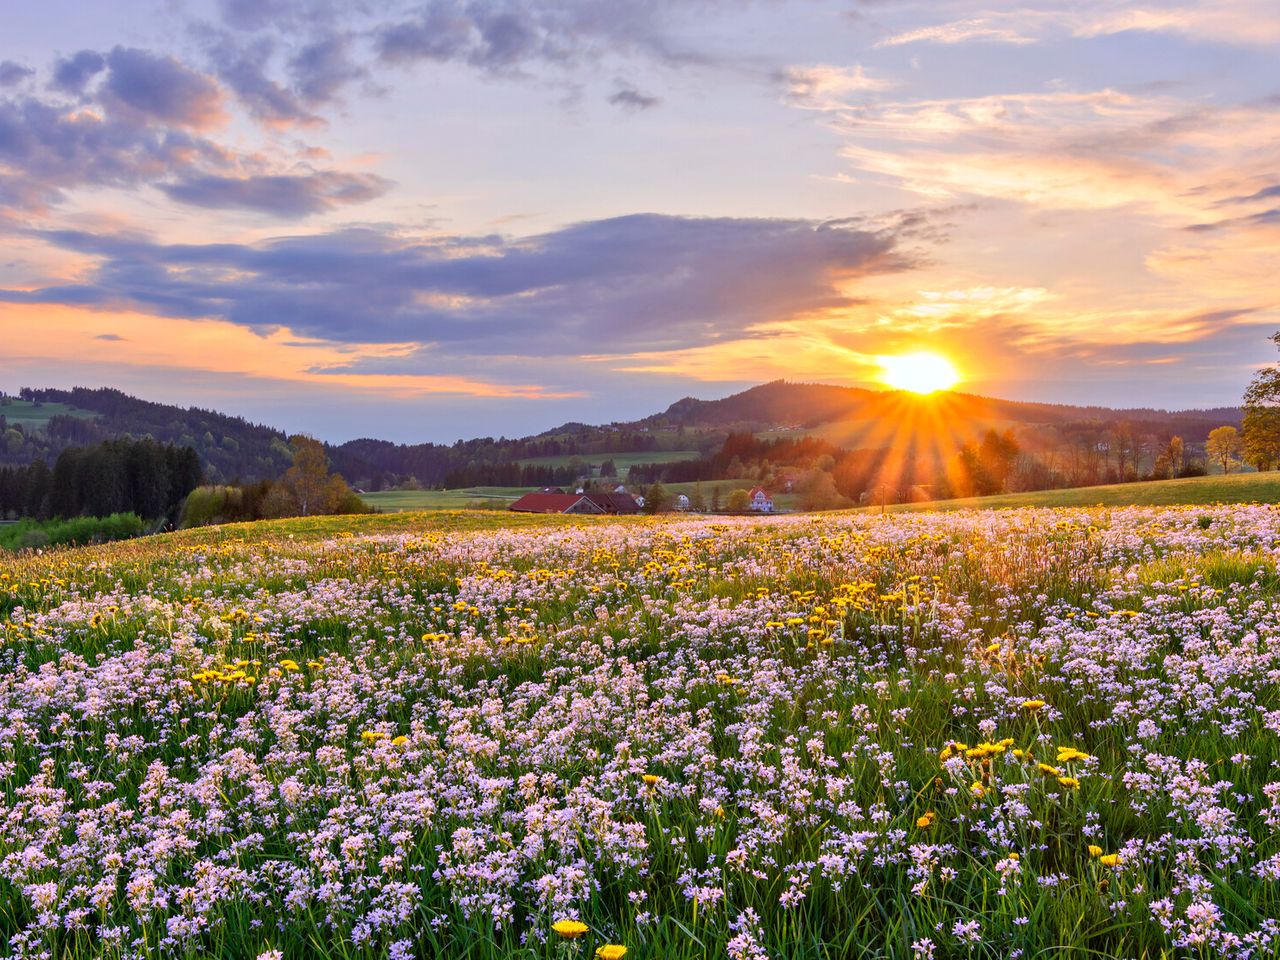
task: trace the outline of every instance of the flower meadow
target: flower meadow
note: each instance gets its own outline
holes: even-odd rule
[[[1280,510],[1245,506],[776,517],[768,520],[481,518],[452,514],[301,521],[229,527],[0,561],[0,943],[18,957],[449,958],[1238,957],[1280,956]]]

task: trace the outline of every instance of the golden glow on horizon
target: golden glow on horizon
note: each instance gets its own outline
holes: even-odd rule
[[[927,394],[952,388],[959,382],[960,376],[953,364],[945,357],[929,351],[918,351],[894,356],[883,356],[879,358],[882,369],[881,379],[884,384],[895,389],[921,394]]]

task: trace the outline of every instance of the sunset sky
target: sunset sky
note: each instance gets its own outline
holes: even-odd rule
[[[410,441],[535,432],[570,419],[598,422],[647,416],[683,396],[717,397],[772,378],[876,386],[884,357],[927,349],[951,358],[969,392],[1023,399],[1179,408],[1236,404],[1253,368],[1275,358],[1267,337],[1280,327],[1280,10],[1278,0],[1039,2],[845,2],[253,0],[45,0],[6,7],[0,41],[0,386],[115,386],[147,399],[206,406],[336,441],[367,435]]]

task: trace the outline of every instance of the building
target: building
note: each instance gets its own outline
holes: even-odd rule
[[[514,512],[541,513],[546,514],[554,513],[588,515],[626,515],[638,513],[642,504],[637,502],[638,498],[626,493],[602,493],[577,491],[572,493],[542,491],[525,494],[510,505],[508,509]]]
[[[678,494],[675,499],[674,506],[677,511],[688,511],[691,505],[689,496],[682,494]]]
[[[601,512],[608,514],[627,515],[639,513],[641,505],[636,498],[624,490],[622,492],[596,493],[586,493],[582,495],[600,508]]]
[[[549,514],[602,514],[606,512],[594,503],[585,494],[577,494],[533,492],[524,495],[512,503],[508,509],[514,512]]]
[[[755,486],[749,492],[749,510],[756,512],[766,513],[770,513],[774,512],[774,502],[772,497],[762,486]]]

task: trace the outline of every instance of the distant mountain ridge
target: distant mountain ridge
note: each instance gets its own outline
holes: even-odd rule
[[[688,397],[678,400],[662,412],[638,422],[647,425],[681,425],[687,427],[725,427],[739,423],[769,423],[775,425],[816,426],[846,417],[888,415],[901,399],[895,392],[813,383],[796,383],[778,379],[714,401]],[[1079,420],[1130,420],[1146,422],[1159,421],[1239,423],[1242,411],[1233,407],[1169,411],[1150,408],[1115,408],[1004,400],[954,392],[953,396],[989,413],[991,418],[1026,423],[1054,423]]]
[[[753,432],[892,422],[912,400],[894,392],[777,380],[714,401],[687,397],[644,419],[600,425],[570,422],[534,436],[517,439],[476,438],[449,444],[400,444],[368,437],[326,446],[335,470],[355,484],[375,489],[410,478],[432,487],[475,470],[509,466],[512,485],[530,482],[518,468],[523,461],[574,458],[603,460],[616,453],[652,453],[656,462],[667,452],[679,449],[713,450],[729,432]],[[0,465],[54,459],[64,449],[121,437],[148,438],[195,448],[212,482],[248,481],[278,477],[291,462],[286,434],[281,430],[210,410],[150,402],[110,388],[22,389],[18,399],[0,400],[0,418],[15,414],[12,424],[0,420]],[[977,423],[1044,424],[1129,421],[1149,432],[1177,432],[1198,444],[1215,425],[1240,423],[1239,408],[1172,411],[1046,404],[949,394],[941,399]],[[874,431],[856,429],[836,434],[835,441],[849,447],[866,447]],[[68,408],[39,422],[33,408],[57,404]],[[15,415],[20,402],[29,425]]]

